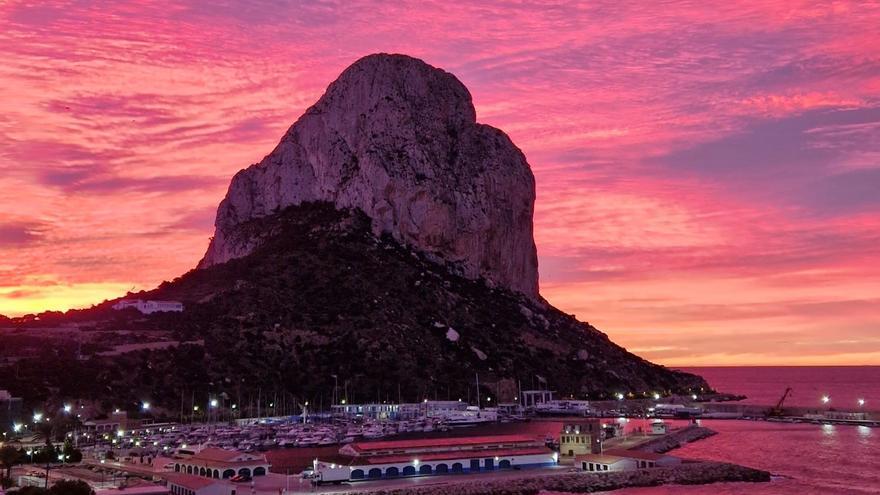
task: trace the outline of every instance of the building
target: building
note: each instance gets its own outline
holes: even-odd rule
[[[681,459],[668,455],[630,450],[611,450],[601,453],[590,453],[575,456],[575,466],[586,472],[604,472],[623,471],[676,465],[681,464]]]
[[[86,432],[95,434],[97,436],[102,436],[106,435],[108,438],[113,435],[116,435],[118,431],[126,432],[133,429],[137,429],[140,425],[140,421],[128,419],[127,412],[123,411],[116,411],[107,418],[99,419],[91,419],[84,422],[83,426]]]
[[[332,406],[332,412],[333,416],[353,419],[358,418],[381,420],[392,420],[398,418],[400,405],[396,404],[388,404],[368,403],[366,404],[337,404]]]
[[[375,419],[380,420],[402,420],[429,417],[443,418],[468,409],[467,403],[460,401],[428,401],[416,403],[388,404],[371,403],[357,404],[338,404],[332,406],[333,415],[338,417]]]
[[[111,307],[115,310],[123,310],[129,308],[134,308],[144,314],[150,314],[158,312],[182,312],[184,308],[182,303],[177,301],[144,300],[138,299],[121,299]]]
[[[190,475],[172,475],[167,476],[168,482],[167,486],[171,495],[236,495],[236,491],[237,487],[222,481],[218,480]],[[249,488],[246,492],[242,489],[242,493],[250,493]]]
[[[521,404],[523,408],[530,409],[534,409],[539,404],[551,401],[553,400],[553,392],[548,390],[525,390],[520,393],[521,397]]]
[[[20,423],[22,418],[23,402],[21,398],[13,397],[7,390],[0,390],[0,433],[5,432],[10,432],[14,431],[14,424]]]
[[[424,417],[436,417],[440,418],[448,416],[452,413],[468,410],[468,404],[462,401],[448,401],[428,400],[418,403],[408,403],[400,404],[399,415],[399,419],[414,419]]]
[[[566,456],[573,456],[590,453],[596,453],[600,452],[602,448],[603,434],[603,426],[599,420],[582,420],[578,421],[571,421],[564,423],[560,435],[560,454]]]
[[[176,459],[174,465],[174,472],[201,477],[220,479],[226,479],[237,475],[254,476],[262,476],[268,473],[270,466],[265,455],[227,450],[216,448],[206,448],[185,459]]]
[[[500,435],[492,436],[366,442],[351,443],[340,448],[338,455],[314,460],[314,468],[317,480],[352,481],[410,476],[439,475],[457,473],[471,473],[554,465],[558,460],[558,455],[545,446],[542,440],[526,435]]]
[[[583,400],[551,400],[539,403],[534,408],[535,413],[542,415],[573,416],[588,416],[592,412],[589,401]]]

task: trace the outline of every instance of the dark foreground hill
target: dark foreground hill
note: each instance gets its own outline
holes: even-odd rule
[[[361,400],[397,398],[398,390],[407,397],[460,397],[472,390],[477,372],[485,383],[520,383],[530,385],[541,379],[562,393],[589,396],[632,391],[685,391],[705,385],[699,377],[669,370],[643,360],[611,342],[606,335],[543,302],[537,302],[507,289],[491,288],[482,281],[453,276],[449,269],[386,236],[376,237],[371,231],[369,218],[357,211],[340,211],[325,203],[306,203],[241,225],[262,238],[261,246],[248,256],[187,274],[147,295],[151,298],[185,301],[193,334],[206,340],[205,368],[214,384],[235,376],[239,382],[268,385],[276,382],[311,397],[334,386],[333,375],[348,382],[349,395]]]

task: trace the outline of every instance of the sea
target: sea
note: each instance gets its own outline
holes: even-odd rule
[[[769,471],[774,475],[771,483],[726,483],[698,486],[667,486],[610,491],[615,495],[720,495],[737,494],[770,495],[880,494],[880,429],[861,426],[842,426],[774,423],[759,421],[718,421],[703,420],[702,424],[720,433],[713,437],[686,445],[674,452],[680,457],[730,462]],[[745,404],[775,404],[788,386],[794,390],[785,404],[799,406],[820,406],[822,397],[827,396],[830,400],[825,407],[834,407],[844,410],[858,410],[858,400],[863,398],[867,410],[880,411],[880,367],[715,367],[683,369],[703,376],[716,390],[746,395]]]

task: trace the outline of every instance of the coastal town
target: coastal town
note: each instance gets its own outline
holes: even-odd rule
[[[410,403],[350,403],[343,397],[325,411],[302,404],[298,415],[233,418],[237,405],[210,399],[203,407],[211,412],[198,421],[172,421],[153,413],[157,407],[145,401],[137,411],[112,410],[103,415],[82,403],[64,403],[58,410],[24,411],[20,400],[0,390],[0,408],[3,431],[2,462],[8,473],[7,488],[49,487],[62,481],[85,483],[98,493],[200,495],[261,494],[378,490],[399,487],[415,490],[430,480],[431,485],[520,480],[574,483],[607,483],[622,476],[621,487],[649,483],[654,474],[685,473],[709,481],[725,479],[761,480],[763,475],[747,468],[715,465],[675,457],[674,448],[715,434],[700,423],[706,419],[741,419],[879,425],[878,417],[867,412],[805,411],[795,408],[760,408],[739,404],[723,395],[662,396],[658,393],[643,399],[625,395],[613,401],[591,401],[557,398],[551,390],[522,390],[511,400],[483,407],[460,400],[428,400]]]

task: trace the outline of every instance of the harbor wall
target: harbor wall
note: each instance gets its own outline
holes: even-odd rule
[[[643,487],[667,484],[678,484],[689,485],[722,482],[770,482],[770,473],[763,471],[732,464],[711,462],[692,462],[670,467],[661,467],[631,471],[600,473],[543,473],[514,478],[480,480],[476,475],[473,481],[457,482],[453,485],[445,484],[414,486],[402,488],[370,490],[367,485],[358,485],[357,489],[345,493],[353,494],[366,492],[385,495],[444,495],[453,491],[458,495],[535,495],[542,491],[580,493],[612,490],[631,487]]]
[[[637,446],[631,449],[636,451],[658,453],[664,453],[680,447],[685,444],[710,437],[718,433],[708,428],[699,426],[692,425],[680,429],[671,431],[664,435]]]

